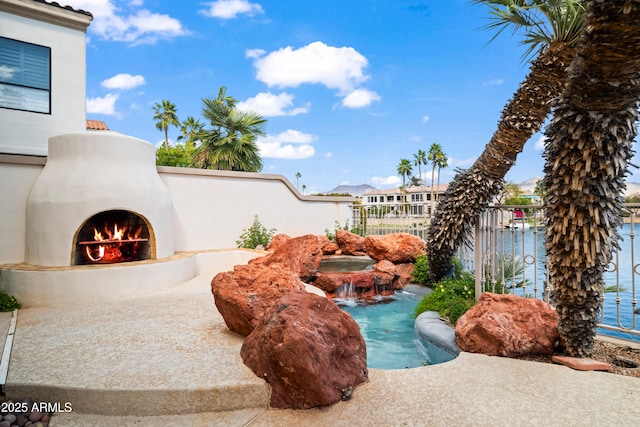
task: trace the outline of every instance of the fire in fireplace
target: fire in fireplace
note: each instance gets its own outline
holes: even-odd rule
[[[112,210],[97,214],[88,219],[79,229],[76,235],[76,242],[73,257],[74,265],[99,264],[108,264],[142,260],[152,258],[153,246],[152,231],[146,220],[141,216],[127,210]]]

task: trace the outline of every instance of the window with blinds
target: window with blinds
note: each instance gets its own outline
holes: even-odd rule
[[[0,108],[6,108],[50,114],[50,48],[22,42],[7,38],[0,37]]]

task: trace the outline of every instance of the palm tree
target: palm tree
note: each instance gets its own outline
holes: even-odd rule
[[[154,113],[153,119],[157,121],[155,127],[159,130],[164,131],[165,137],[165,150],[168,150],[168,130],[169,126],[179,127],[179,121],[176,114],[177,110],[175,104],[171,103],[169,100],[163,99],[161,103],[156,103],[153,109]]]
[[[546,196],[546,191],[544,188],[544,181],[541,179],[536,181],[534,190],[534,194],[539,198],[540,203],[543,203]]]
[[[444,168],[448,167],[448,159],[445,153],[444,152],[440,152],[440,154],[436,160],[436,165],[438,169],[438,173],[437,184],[438,192],[436,192],[436,202],[440,201],[439,200],[439,191],[440,183],[441,169]]]
[[[257,137],[265,134],[263,127],[266,121],[259,113],[236,110],[235,106],[236,100],[226,94],[226,88],[221,86],[217,98],[203,98],[203,114],[213,127],[213,129],[203,130],[200,135],[201,143],[195,151],[194,162],[195,167],[223,170],[257,172],[262,170],[262,162],[256,142]]]
[[[180,141],[184,140],[187,148],[194,148],[204,127],[203,123],[199,119],[195,119],[193,116],[188,116],[187,119],[182,122],[180,127],[180,131],[183,135],[178,136],[177,140]]]
[[[618,246],[625,176],[628,172],[628,165],[633,155],[632,142],[637,134],[638,106],[640,102],[640,61],[637,54],[640,50],[640,3],[623,0],[585,0],[587,13],[576,59],[570,67],[567,87],[554,106],[554,118],[546,130],[547,144],[545,149],[544,186],[547,191],[545,210],[547,221],[546,246],[550,284],[555,293],[555,303],[559,318],[560,342],[570,356],[583,357],[590,355],[593,345],[604,291],[603,274],[612,258],[612,249]]]
[[[406,211],[407,208],[406,203],[406,189],[405,185],[407,177],[411,175],[412,171],[412,162],[408,159],[401,159],[397,167],[397,172],[402,178],[402,187],[401,187],[403,195],[403,211]]]
[[[296,188],[299,192],[299,178],[301,178],[301,176],[302,176],[300,172],[296,172],[295,176],[296,178]]]
[[[420,187],[421,191],[422,206],[424,221],[426,224],[426,212],[425,205],[426,207],[425,201],[423,183],[423,179],[421,171],[421,165],[426,165],[427,163],[426,152],[420,149],[419,149],[417,153],[418,154],[414,154],[414,165],[418,166]]]
[[[498,30],[498,34],[506,28],[512,28],[516,32],[523,32],[523,43],[529,46],[527,55],[537,55],[531,66],[529,74],[504,109],[497,129],[483,152],[470,169],[458,172],[445,193],[429,229],[427,239],[427,253],[430,269],[430,279],[437,282],[451,269],[453,256],[460,245],[468,241],[480,211],[489,204],[494,197],[500,193],[504,177],[531,136],[540,129],[551,108],[550,101],[559,95],[564,88],[567,76],[567,68],[575,55],[577,41],[584,17],[584,8],[579,0],[473,0],[474,3],[488,5],[495,21],[487,27]]]
[[[433,216],[434,206],[434,180],[435,170],[438,164],[439,160],[443,155],[442,148],[440,144],[434,143],[430,146],[427,158],[427,160],[431,162],[432,166],[431,192],[430,199],[431,213]]]

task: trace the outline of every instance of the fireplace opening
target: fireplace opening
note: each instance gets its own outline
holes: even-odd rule
[[[153,258],[153,231],[145,218],[132,212],[124,210],[111,210],[96,214],[83,223],[76,234],[75,243],[72,257],[73,265],[111,264],[143,260]]]

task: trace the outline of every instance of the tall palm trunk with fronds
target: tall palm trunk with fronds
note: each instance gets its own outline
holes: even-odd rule
[[[633,154],[631,145],[635,137],[640,99],[640,2],[625,0],[591,0],[586,2],[587,14],[578,47],[578,54],[570,69],[567,88],[554,106],[554,119],[546,131],[547,138],[544,186],[547,191],[546,206],[547,223],[546,244],[550,284],[555,291],[555,301],[558,314],[561,343],[569,355],[581,357],[588,356],[593,346],[604,289],[603,274],[612,257],[612,248],[618,246],[620,218],[627,165]]]
[[[575,48],[569,42],[553,42],[546,47],[533,62],[528,76],[504,109],[497,129],[483,152],[470,169],[458,173],[439,202],[427,235],[427,253],[430,269],[430,279],[434,282],[445,276],[452,267],[452,259],[458,247],[463,243],[467,243],[480,211],[488,205],[501,190],[504,177],[531,136],[539,130],[550,111],[550,101],[561,93],[567,76],[566,70],[575,54]]]

